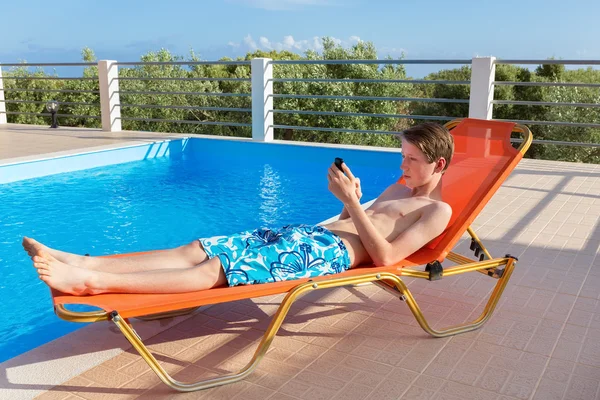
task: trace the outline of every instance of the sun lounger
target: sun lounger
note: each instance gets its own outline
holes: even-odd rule
[[[442,180],[442,197],[453,209],[452,218],[444,232],[421,249],[396,265],[377,267],[367,265],[335,275],[301,280],[233,287],[221,287],[203,291],[177,294],[106,294],[91,296],[71,296],[52,290],[55,313],[65,320],[79,322],[113,321],[164,383],[179,391],[191,391],[213,387],[241,380],[251,373],[266,353],[292,304],[297,298],[310,291],[371,282],[394,294],[406,303],[423,329],[435,337],[443,337],[477,329],[490,318],[518,260],[510,255],[494,259],[469,226],[522,158],[532,141],[532,135],[526,127],[514,123],[469,119],[448,122],[455,141],[455,153],[451,163]],[[288,293],[281,303],[250,362],[238,372],[194,383],[184,383],[174,380],[159,364],[129,324],[128,318],[149,316],[171,316],[204,305],[220,303],[284,293]],[[401,277],[408,276],[435,281],[445,277],[475,271],[481,272],[498,281],[482,314],[472,322],[439,330],[432,329]],[[475,253],[476,260],[450,251],[466,231],[472,237],[471,248]],[[76,312],[66,308],[70,304],[84,304],[98,307],[102,311]],[[524,136],[518,149],[512,146],[511,135],[518,132]],[[445,258],[459,265],[443,268],[441,263]]]

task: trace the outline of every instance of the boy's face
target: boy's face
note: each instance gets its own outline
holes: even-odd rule
[[[403,161],[401,165],[407,185],[411,187],[416,187],[424,185],[430,181],[435,173],[441,172],[439,165],[439,161],[430,163],[428,162],[427,158],[423,152],[415,146],[403,139],[402,142],[402,147]]]

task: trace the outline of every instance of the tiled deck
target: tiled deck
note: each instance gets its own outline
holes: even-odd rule
[[[0,125],[0,164],[7,159],[18,161],[25,161],[41,154],[61,152],[71,152],[92,147],[113,146],[126,142],[147,142],[160,138],[182,136],[175,134],[165,134],[149,132],[136,132],[128,131],[116,133],[106,132],[99,129],[92,129],[61,127],[57,129],[51,129],[46,126],[12,124]]]
[[[63,341],[70,349],[59,351],[51,344],[0,365],[0,388],[22,399],[21,393],[41,393],[38,399],[164,399],[168,398],[219,399],[431,399],[448,400],[471,399],[536,399],[600,399],[600,166],[530,160],[524,160],[474,223],[474,227],[494,256],[509,253],[518,256],[520,261],[495,314],[481,330],[445,339],[432,339],[420,329],[404,303],[371,285],[313,292],[296,303],[263,362],[251,376],[243,382],[200,392],[181,394],[169,390],[108,324],[87,327]],[[190,381],[239,368],[249,359],[281,297],[276,296],[207,307],[189,317],[152,322],[132,321],[165,367],[177,380]],[[477,317],[495,281],[477,273],[432,282],[407,279],[415,297],[436,328]],[[81,368],[82,373],[54,387],[39,377],[20,378],[19,369],[31,366],[43,370],[57,360],[70,364],[84,353],[85,344],[108,360],[96,365]],[[470,256],[466,239],[459,245],[459,252]],[[98,344],[99,338],[105,342],[114,341],[112,350]],[[7,152],[0,128],[0,152]],[[169,328],[156,334],[162,324]]]

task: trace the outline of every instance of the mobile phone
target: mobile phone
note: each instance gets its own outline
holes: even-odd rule
[[[342,165],[344,162],[344,160],[342,158],[336,157],[334,162],[337,167],[340,171],[344,172],[342,166]]]

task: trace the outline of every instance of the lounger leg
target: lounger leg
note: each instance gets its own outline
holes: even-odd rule
[[[210,388],[235,382],[243,379],[251,373],[265,355],[288,312],[294,301],[300,296],[306,292],[320,288],[331,287],[332,285],[322,285],[309,282],[299,285],[288,293],[280,305],[256,350],[252,358],[245,367],[238,372],[193,383],[186,383],[180,382],[174,379],[165,371],[142,341],[137,334],[116,311],[112,312],[110,317],[127,339],[140,354],[150,367],[166,385],[178,391],[187,392]],[[355,282],[358,283],[364,282],[369,280],[353,278],[355,279],[338,279],[334,286],[344,286]],[[370,281],[377,279],[372,275]]]
[[[431,329],[413,296],[399,276],[389,273],[371,274],[354,277],[339,278],[315,282],[309,282],[298,285],[287,294],[280,305],[256,350],[252,358],[245,367],[238,372],[193,383],[185,383],[175,380],[165,371],[129,324],[115,311],[110,314],[110,318],[117,326],[128,340],[163,382],[173,389],[184,392],[200,390],[236,382],[245,378],[254,370],[266,353],[294,301],[303,294],[312,290],[332,288],[377,281],[391,283],[407,303],[422,328],[435,337],[444,337],[476,329],[482,325],[491,315],[509,279],[513,269],[514,260],[510,257],[507,261],[504,274],[499,280],[481,316],[473,322],[439,331]],[[458,267],[454,272],[458,273],[482,267],[476,262],[474,265]],[[494,263],[493,259],[484,263]]]
[[[498,280],[482,313],[478,318],[471,322],[439,330],[431,328],[412,294],[401,279],[385,280],[394,284],[393,293],[401,295],[401,299],[405,301],[421,327],[427,332],[435,337],[445,337],[467,332],[477,329],[483,325],[491,316],[510,278],[514,269],[515,258],[508,257],[503,274]],[[382,283],[389,287],[383,289],[390,289],[389,283]]]
[[[277,314],[259,345],[252,359],[245,367],[236,373],[214,378],[208,379],[194,383],[186,383],[175,380],[166,372],[130,325],[127,324],[124,319],[119,316],[115,311],[112,316],[112,320],[131,344],[138,352],[150,367],[164,383],[173,389],[183,392],[187,392],[206,389],[235,382],[243,379],[251,373],[263,357],[280,325],[273,328],[273,323],[277,318]]]

